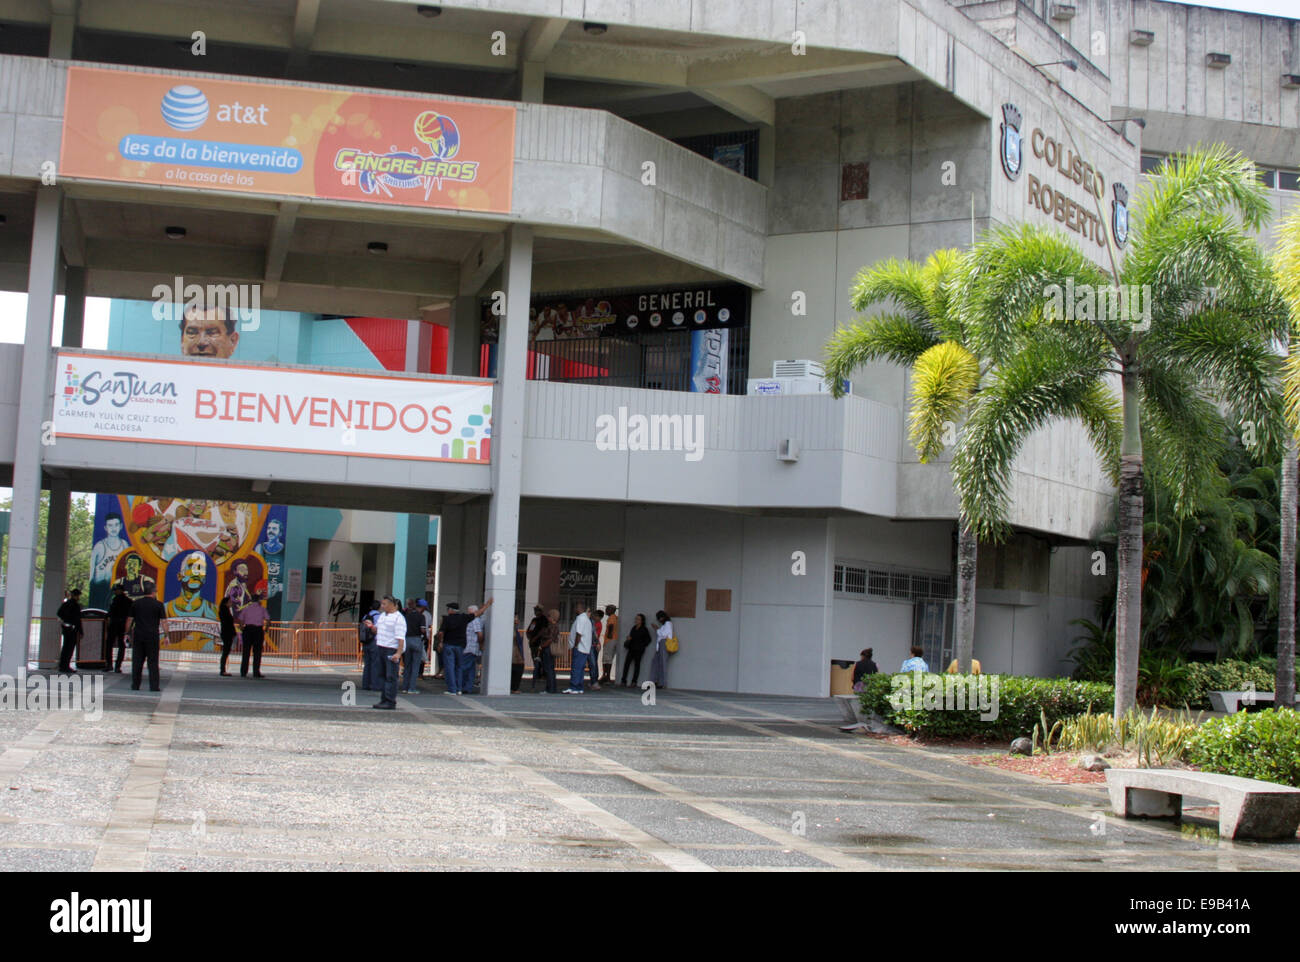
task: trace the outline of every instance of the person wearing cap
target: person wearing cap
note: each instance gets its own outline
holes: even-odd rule
[[[417,694],[416,685],[423,666],[424,656],[424,617],[414,597],[407,599],[406,609],[402,612],[405,620],[405,632],[403,662],[404,669],[401,688],[403,694]]]
[[[385,595],[381,603],[381,613],[376,624],[376,650],[375,663],[378,670],[377,682],[382,690],[381,700],[371,707],[378,709],[395,710],[399,668],[403,651],[406,627],[405,618],[400,610],[398,601],[389,595]]]
[[[62,644],[59,661],[59,672],[65,674],[76,674],[70,666],[77,645],[84,633],[81,618],[80,589],[73,588],[59,607],[56,613],[61,622],[62,632]]]
[[[105,660],[105,671],[108,671],[109,659],[116,647],[116,662],[112,672],[121,673],[127,645],[126,623],[130,613],[132,601],[126,592],[124,585],[118,584],[113,587],[113,599],[109,607],[107,616],[108,634],[108,643]]]
[[[466,645],[464,649],[460,690],[462,694],[472,694],[476,688],[477,674],[483,651],[484,626],[481,617],[493,603],[490,599],[481,606],[471,604],[467,610],[472,619],[466,627]]]
[[[448,694],[460,694],[461,665],[465,644],[465,628],[473,618],[460,611],[460,606],[452,601],[445,605],[446,610],[436,635]]]

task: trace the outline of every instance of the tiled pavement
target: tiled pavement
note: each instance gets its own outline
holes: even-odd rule
[[[1099,787],[1055,785],[963,761],[959,754],[900,747],[838,732],[838,712],[828,700],[668,691],[646,706],[639,692],[615,689],[581,695],[450,696],[428,679],[423,693],[399,699],[399,712],[369,711],[374,695],[346,690],[354,672],[274,673],[265,681],[217,677],[213,669],[165,671],[162,695],[128,691],[125,676],[108,675],[103,717],[91,722],[78,713],[0,712],[0,869],[143,870],[260,869],[839,869],[1297,870],[1300,845],[1219,841],[1204,825],[1116,821]]]

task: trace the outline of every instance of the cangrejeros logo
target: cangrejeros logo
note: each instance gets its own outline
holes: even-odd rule
[[[413,134],[429,152],[424,154],[419,146],[403,151],[393,144],[387,153],[380,154],[353,147],[340,148],[336,154],[334,164],[336,170],[357,172],[357,184],[366,195],[382,191],[388,198],[393,196],[390,189],[406,190],[423,188],[426,201],[435,187],[441,191],[444,178],[459,183],[473,183],[477,177],[479,161],[456,160],[462,144],[459,128],[452,118],[431,109],[418,114],[413,123]]]
[[[91,370],[83,374],[72,363],[66,363],[64,371],[63,401],[65,408],[79,402],[87,406],[94,406],[105,397],[113,407],[121,408],[133,401],[148,403],[175,404],[178,394],[176,383],[172,381],[151,381],[141,377],[133,371],[117,371],[108,376],[98,370]]]
[[[164,121],[172,128],[181,131],[190,131],[198,129],[206,122],[209,112],[209,104],[205,95],[198,89],[190,85],[179,85],[168,90],[161,102],[161,111]]]

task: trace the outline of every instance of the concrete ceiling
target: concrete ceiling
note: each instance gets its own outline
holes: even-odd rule
[[[774,99],[916,79],[919,75],[891,57],[814,47],[793,57],[788,43],[735,39],[709,34],[615,25],[599,36],[585,32],[583,21],[451,8],[432,18],[419,15],[416,3],[396,0],[79,0],[73,57],[169,68],[236,73],[490,98],[516,97],[519,71],[525,61],[542,64],[547,81],[568,79],[558,103],[608,110],[625,117],[714,104],[749,123],[773,123]],[[3,18],[47,25],[52,18],[46,0],[15,0]],[[191,56],[188,37],[203,29],[208,43],[205,57]],[[494,38],[504,35],[505,49],[494,48]],[[618,86],[640,88],[641,95]]]
[[[260,283],[263,307],[324,313],[419,317],[424,309],[462,295],[479,295],[499,287],[505,223],[439,219],[438,212],[375,208],[363,210],[215,194],[184,194],[86,184],[69,187],[63,210],[61,245],[66,264],[86,268],[89,296],[149,299],[154,286],[180,276],[188,283]],[[539,229],[534,243],[534,290],[547,290],[716,281],[717,277],[659,253],[574,230]],[[0,181],[0,290],[25,291],[35,198],[33,184],[19,181]],[[389,245],[382,255],[369,252],[366,245],[376,241]],[[173,226],[185,228],[184,238],[170,239],[165,230]]]

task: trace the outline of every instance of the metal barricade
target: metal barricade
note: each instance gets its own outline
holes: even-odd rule
[[[311,628],[296,628],[293,633],[294,662],[296,669],[301,661],[312,665],[346,665],[359,666],[361,662],[360,636],[356,625],[323,625]]]

